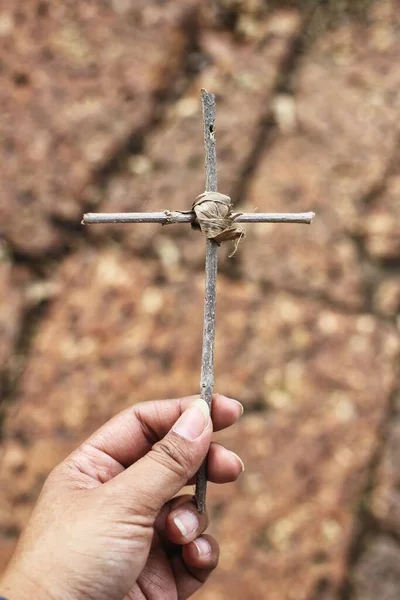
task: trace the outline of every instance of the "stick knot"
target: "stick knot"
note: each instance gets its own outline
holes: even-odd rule
[[[236,215],[232,213],[232,205],[231,198],[218,192],[211,191],[207,191],[197,197],[192,206],[192,210],[196,213],[196,222],[192,224],[192,228],[196,229],[200,229],[207,239],[212,239],[219,244],[223,242],[231,240],[235,241],[235,245],[234,250],[230,256],[234,255],[241,240],[245,235],[245,228],[234,221]]]

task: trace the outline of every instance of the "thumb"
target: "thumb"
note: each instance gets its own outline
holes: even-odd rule
[[[205,400],[196,400],[185,410],[165,437],[154,445],[150,452],[115,478],[113,482],[118,486],[120,493],[128,494],[133,510],[138,511],[144,516],[149,516],[154,520],[164,504],[186,485],[189,479],[196,473],[206,456],[211,442],[212,428],[209,408]]]

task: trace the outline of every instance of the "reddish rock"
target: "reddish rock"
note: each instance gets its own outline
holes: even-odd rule
[[[398,233],[398,225],[400,221],[399,192],[400,193],[400,176],[393,176],[387,181],[385,191],[378,200],[367,206],[365,212],[365,218],[359,225],[358,230],[361,238],[363,239],[367,253],[374,259],[386,261],[393,261],[400,258],[400,242]]]
[[[376,331],[371,317],[359,317],[356,321],[320,307],[316,320],[324,333],[319,340],[311,320],[306,327],[314,341],[302,370],[296,359],[283,361],[283,372],[289,373],[286,383],[281,369],[268,369],[264,376],[269,383],[265,396],[275,411],[265,414],[251,414],[244,418],[236,429],[219,435],[219,439],[241,455],[246,465],[246,471],[238,483],[229,490],[212,490],[216,517],[213,521],[213,530],[222,542],[221,564],[209,589],[198,596],[205,599],[233,597],[263,598],[307,600],[311,598],[337,598],[344,578],[347,574],[349,549],[353,544],[357,515],[354,511],[366,485],[367,467],[380,442],[380,425],[388,410],[391,390],[396,382],[384,358],[378,367],[376,362],[380,325]],[[390,354],[399,345],[394,332],[383,342]],[[377,367],[379,372],[366,379],[366,372]],[[270,311],[269,323],[274,322],[274,311]],[[382,403],[381,382],[386,389]],[[375,381],[375,389],[367,389],[371,381]],[[286,298],[279,297],[281,305]],[[310,309],[310,300],[304,304]]]
[[[251,211],[256,209],[260,212],[299,212],[313,210],[317,214],[311,226],[300,224],[259,224],[246,227],[247,237],[241,246],[238,255],[241,274],[251,279],[265,282],[265,284],[299,291],[303,293],[326,296],[338,302],[356,307],[363,303],[363,283],[356,244],[341,230],[340,222],[332,208],[334,200],[330,193],[332,160],[329,147],[322,148],[307,138],[306,134],[298,133],[280,137],[272,147],[264,150],[250,185],[247,202],[238,208],[242,210]]]
[[[291,588],[309,593],[327,579],[333,588],[340,582],[354,518],[352,510],[364,481],[364,471],[377,442],[377,434],[394,382],[394,368],[399,344],[395,332],[369,315],[347,316],[325,304],[284,293],[267,293],[256,283],[237,283],[219,276],[218,329],[216,352],[216,389],[242,400],[249,409],[270,409],[264,414],[245,417],[242,426],[220,438],[244,456],[248,469],[240,482],[226,493],[211,485],[209,507],[218,509],[214,527],[223,545],[222,564],[211,591],[226,590],[233,596],[232,570],[236,571],[241,582],[255,578],[254,598],[269,594],[284,598]],[[87,435],[118,410],[140,400],[193,393],[198,390],[203,292],[203,275],[195,274],[189,281],[181,267],[165,271],[159,261],[134,258],[117,246],[84,252],[68,259],[58,276],[59,293],[34,340],[21,387],[21,401],[7,424],[0,492],[2,510],[0,528],[6,549],[11,547],[10,539],[23,525],[48,471]]]
[[[33,2],[0,12],[3,82],[0,92],[3,196],[0,202],[2,233],[16,248],[17,265],[4,256],[0,264],[0,359],[7,370],[21,377],[14,385],[15,400],[3,425],[0,480],[0,569],[7,561],[49,471],[86,436],[121,408],[138,401],[197,392],[202,335],[204,239],[188,227],[115,226],[86,228],[85,232],[61,230],[52,221],[79,219],[84,204],[106,210],[186,209],[204,186],[203,151],[199,90],[202,85],[217,94],[217,139],[220,191],[230,193],[246,210],[317,211],[314,225],[250,225],[234,259],[226,260],[227,248],[221,248],[216,343],[216,389],[244,402],[247,411],[238,427],[217,437],[243,457],[247,470],[236,485],[209,487],[212,528],[222,546],[220,567],[198,599],[240,598],[278,600],[338,600],[345,580],[354,599],[398,597],[399,471],[397,466],[400,431],[395,393],[398,388],[399,332],[395,325],[399,305],[397,213],[397,162],[399,79],[397,21],[399,6],[395,0],[372,3],[367,20],[338,19],[330,30],[325,25],[337,2],[316,12],[302,59],[291,73],[292,52],[301,27],[298,14],[260,1],[172,2],[86,2],[73,4]],[[21,329],[22,310],[49,301],[40,321],[30,322],[20,349],[27,356],[15,356],[12,351]],[[361,556],[351,556],[356,531],[362,536]],[[40,262],[23,265],[24,255],[41,255]],[[359,11],[364,2],[346,2],[346,7]],[[77,246],[68,256],[59,254],[65,243],[71,248]]]
[[[400,550],[398,544],[393,540],[384,536],[378,536],[375,540],[371,541],[364,552],[356,569],[354,579],[354,588],[352,597],[355,600],[373,600],[380,598],[387,600],[397,600],[399,596],[400,580]]]
[[[11,262],[7,254],[7,250],[5,245],[0,245],[0,371],[3,376],[11,365],[16,339],[18,335],[23,303],[20,287],[14,276]],[[0,390],[0,397],[4,392]],[[2,383],[0,380],[0,388]]]
[[[317,215],[312,227],[271,225],[248,228],[249,237],[241,250],[244,272],[257,279],[262,278],[266,283],[324,296],[353,307],[362,306],[364,291],[364,272],[358,256],[357,239],[364,238],[367,252],[373,257],[392,259],[398,256],[398,237],[396,229],[397,196],[396,192],[397,178],[389,180],[387,192],[381,200],[379,191],[396,155],[399,131],[398,108],[400,70],[395,59],[400,49],[394,29],[392,12],[381,14],[377,8],[367,29],[352,21],[322,35],[308,53],[295,79],[294,94],[279,95],[272,105],[280,136],[264,149],[260,156],[243,209],[265,211],[291,211],[314,210]],[[370,195],[378,198],[373,202]]]
[[[7,239],[21,251],[33,255],[55,250],[69,241],[54,226],[54,219],[80,220],[81,209],[80,194],[95,172],[132,137],[132,145],[153,119],[158,96],[171,87],[171,82],[181,68],[190,39],[190,18],[197,0],[168,2],[168,6],[160,6],[157,1],[128,3],[117,0],[107,4],[87,0],[66,5],[62,2],[43,3],[36,0],[21,7],[17,5],[1,13],[2,59],[3,81],[0,92],[2,123],[1,146],[2,150],[1,175],[3,189],[0,201],[0,220]]]
[[[370,501],[370,509],[374,517],[383,527],[387,531],[391,531],[398,535],[400,532],[400,469],[399,465],[400,451],[400,421],[399,417],[400,399],[397,395],[394,399],[391,409],[391,416],[388,420],[385,430],[385,445],[377,473],[377,477]]]
[[[374,295],[374,305],[377,311],[387,316],[393,317],[399,314],[400,310],[400,277],[395,276],[391,277],[390,276],[383,279],[376,287]]]

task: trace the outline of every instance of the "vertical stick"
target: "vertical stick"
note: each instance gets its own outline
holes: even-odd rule
[[[212,240],[206,239],[205,279],[205,294],[203,342],[200,387],[202,399],[206,401],[211,409],[214,378],[214,354],[216,299],[217,271],[218,261],[218,245]],[[206,180],[205,191],[217,191],[217,166],[215,136],[214,127],[216,112],[215,96],[201,89],[201,95],[203,114],[204,140],[205,148],[205,162]],[[207,475],[207,458],[196,475],[195,501],[199,512],[204,514],[206,501]]]

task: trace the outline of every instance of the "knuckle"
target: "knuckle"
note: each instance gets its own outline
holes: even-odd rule
[[[153,446],[151,456],[158,464],[167,469],[174,472],[182,481],[186,481],[191,475],[191,463],[189,450],[182,448],[182,444],[172,439],[163,439]]]

